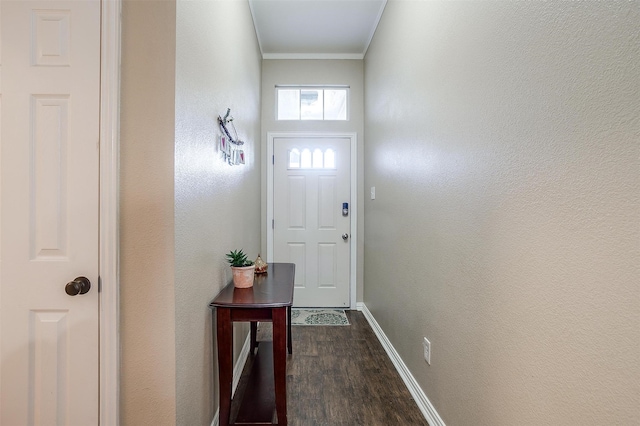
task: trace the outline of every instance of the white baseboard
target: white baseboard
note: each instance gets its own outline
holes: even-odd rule
[[[237,387],[243,370],[247,359],[250,353],[250,332],[246,338],[240,353],[234,367],[233,375],[232,388],[232,398],[234,395]]]
[[[444,422],[419,385],[373,316],[364,303],[360,302],[357,305],[357,310],[362,312],[369,323],[412,396],[416,402],[420,410],[430,426],[446,426]],[[242,372],[250,351],[250,333],[246,339],[240,354],[234,368],[233,377],[232,395],[234,394],[240,379]],[[217,410],[212,421],[211,426],[219,426],[219,410]]]
[[[246,338],[241,351],[235,364],[233,373],[232,388],[232,397],[234,395],[247,359],[250,353],[250,332]],[[216,412],[212,421],[211,426],[219,426],[219,408]]]
[[[430,426],[445,426],[445,424],[409,370],[373,316],[364,303],[357,303],[357,310],[362,311],[373,330],[401,377],[425,418]]]

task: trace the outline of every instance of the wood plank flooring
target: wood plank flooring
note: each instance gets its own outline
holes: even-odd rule
[[[292,330],[293,354],[287,357],[287,404],[289,426],[415,425],[428,425],[410,394],[362,313],[357,311],[346,311],[351,326],[294,326]],[[249,358],[235,396],[241,396],[247,388],[247,372],[252,365]],[[237,414],[238,406],[232,404],[232,419]]]

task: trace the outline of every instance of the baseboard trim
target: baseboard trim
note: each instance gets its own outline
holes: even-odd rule
[[[365,304],[359,301],[356,306],[357,310],[362,312],[367,320],[408,389],[426,420],[430,426],[446,426],[434,407],[411,373],[406,365],[389,340]],[[248,335],[245,341],[242,349],[234,368],[233,376],[232,396],[235,392],[238,384],[245,364],[250,352],[250,335]],[[219,410],[217,410],[210,426],[219,426]]]
[[[241,351],[239,355],[234,367],[232,385],[232,398],[234,395],[237,387],[241,377],[242,372],[246,363],[248,357],[250,353],[250,332],[246,338]],[[219,409],[217,409],[211,424],[211,426],[219,426]]]
[[[357,305],[357,310],[362,312],[372,328],[389,357],[417,404],[420,410],[430,426],[445,426],[445,424],[428,398],[415,379],[406,365],[389,340],[386,335],[364,303],[360,302]]]

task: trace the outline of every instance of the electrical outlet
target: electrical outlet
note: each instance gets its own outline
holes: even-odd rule
[[[430,360],[431,354],[431,344],[429,340],[425,337],[424,338],[423,344],[424,350],[424,356],[425,360],[429,365],[431,364]]]

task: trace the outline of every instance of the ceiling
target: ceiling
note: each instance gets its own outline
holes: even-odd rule
[[[363,59],[385,7],[387,0],[249,0],[252,15],[261,51],[264,59]]]

